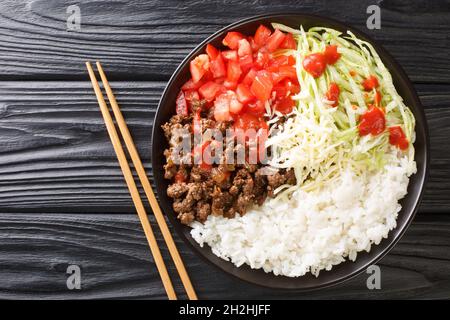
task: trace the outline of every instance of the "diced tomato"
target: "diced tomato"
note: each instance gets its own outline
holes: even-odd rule
[[[394,126],[389,128],[389,134],[390,132],[389,140],[390,144],[395,145],[397,145],[400,139],[404,138],[405,136],[405,135],[401,127],[399,126]]]
[[[270,67],[265,70],[270,71],[271,75],[271,77],[273,84],[277,84],[279,82],[283,79],[278,72],[278,68],[274,67]],[[274,70],[275,69],[277,70]]]
[[[297,44],[292,34],[286,34],[283,42],[281,43],[280,48],[287,49],[295,49],[297,48]]]
[[[213,167],[211,166],[213,165],[208,163],[213,161],[202,161],[201,163],[200,161],[199,167],[204,170],[207,171],[211,171]],[[205,159],[205,155],[209,154],[207,152],[203,157],[203,159]]]
[[[237,85],[237,82],[230,81],[226,79],[223,83],[224,87],[229,90],[233,90],[236,89]]]
[[[226,79],[226,76],[222,76],[224,77],[215,78],[214,81],[215,82],[219,84],[223,84]]]
[[[273,87],[273,92],[275,92],[275,98],[276,100],[284,98],[288,96],[289,94],[287,87],[285,85],[281,83],[282,84],[278,84]]]
[[[369,91],[373,89],[378,87],[379,85],[378,79],[373,75],[371,75],[362,82],[363,86],[366,91]]]
[[[285,81],[284,79],[284,84],[288,93],[288,95],[294,95],[299,93],[300,91],[300,85],[297,80],[293,81],[286,79]]]
[[[374,97],[374,102],[377,107],[379,107],[381,103],[382,97],[382,96],[379,90],[376,90]]]
[[[324,57],[322,53],[314,53],[307,55],[302,62],[303,68],[315,78],[317,78],[321,76],[325,70],[326,66],[326,62]]]
[[[207,44],[206,49],[207,50],[205,50],[210,59],[210,60],[214,60],[220,53],[220,52],[217,48],[210,44]]]
[[[239,63],[235,61],[230,61],[228,62],[227,71],[227,79],[232,82],[237,82],[239,79],[242,73],[241,68]]]
[[[267,41],[266,47],[270,53],[278,49],[283,42],[285,38],[285,34],[278,29],[275,29],[274,33],[270,35],[269,39]]]
[[[400,141],[398,145],[399,149],[404,150],[408,149],[409,143],[407,139],[405,138],[401,140]]]
[[[187,115],[188,113],[188,109],[187,104],[184,93],[180,90],[176,100],[176,114],[179,115]]]
[[[246,131],[246,130],[251,129],[257,130],[266,125],[265,121],[259,117],[251,113],[246,112],[239,115],[240,116],[235,118],[234,126],[236,129],[240,129]]]
[[[295,56],[289,55],[288,58],[288,65],[293,66],[295,66],[296,62],[295,58],[293,57]]]
[[[277,64],[273,62],[275,61],[272,60],[270,65],[265,68],[265,70],[271,73],[277,73],[279,71],[279,67],[281,67]]]
[[[257,149],[252,150],[257,152],[256,155],[259,161],[263,161],[265,154],[265,142],[268,136],[268,126],[262,117],[257,116],[253,113],[246,112],[241,114],[235,118],[234,125],[235,129],[243,130],[246,135],[246,138],[251,139],[257,139]],[[251,129],[254,130],[253,135],[247,130]],[[249,150],[250,154],[255,154],[250,150]]]
[[[326,94],[326,99],[332,102],[331,106],[336,107],[338,104],[340,90],[339,86],[335,83],[333,82],[332,84],[331,82],[328,90]]]
[[[225,50],[227,51],[222,51],[222,55],[224,59],[229,60],[237,61],[238,59],[238,54],[236,50]]]
[[[214,117],[216,121],[229,121],[232,119],[230,115],[230,98],[228,94],[227,93],[223,93],[217,97],[214,103]]]
[[[245,112],[246,112],[260,116],[264,115],[266,111],[265,107],[265,103],[259,100],[254,100],[250,102],[245,106]]]
[[[229,108],[230,112],[234,114],[238,114],[242,109],[243,108],[243,104],[239,101],[237,95],[233,92],[231,91],[227,94],[229,94],[230,100],[230,104]]]
[[[212,170],[213,166],[210,164],[204,161],[202,161],[199,165],[200,168],[206,171],[208,171]]]
[[[245,104],[251,101],[255,98],[250,89],[249,86],[243,83],[242,83],[238,85],[236,90],[237,98],[241,103]]]
[[[210,71],[211,71],[214,78],[218,78],[226,76],[226,67],[223,58],[221,54],[218,54],[215,59],[211,60],[210,65]]]
[[[181,88],[183,91],[190,90],[196,90],[200,88],[203,84],[203,81],[194,82],[193,79],[189,79],[186,83],[185,82]]]
[[[358,126],[360,136],[364,136],[369,134],[376,135],[380,134],[385,130],[385,126],[386,122],[384,114],[382,110],[374,106],[370,106],[369,110],[364,113],[360,118],[360,122]]]
[[[252,83],[256,76],[257,72],[257,70],[253,68],[251,68],[243,78],[241,82],[246,85],[251,86]]]
[[[390,144],[396,146],[402,150],[406,150],[408,148],[409,144],[405,134],[400,126],[394,126],[389,128],[389,140]]]
[[[266,68],[268,66],[270,58],[270,54],[267,51],[263,50],[259,50],[256,54],[256,56],[255,65],[260,69]]]
[[[252,55],[252,49],[250,44],[247,39],[240,39],[238,43],[238,56],[243,57],[241,56]]]
[[[245,39],[244,35],[241,34],[241,33],[233,31],[229,31],[231,32],[228,32],[222,42],[223,44],[223,45],[227,46],[231,49],[238,49],[238,46],[239,40],[244,39]]]
[[[255,44],[261,47],[265,45],[271,34],[271,33],[270,29],[263,25],[260,25],[256,31],[255,34],[254,38]]]
[[[208,82],[203,85],[203,86],[199,88],[199,92],[202,97],[206,100],[209,101],[213,101],[219,92],[221,88],[221,85],[217,83],[212,81],[208,81]]]
[[[207,82],[207,81],[211,81],[214,80],[214,77],[212,72],[210,68],[205,72],[205,73],[202,79],[200,80]]]
[[[194,82],[198,82],[209,69],[209,58],[207,54],[199,54],[195,59],[190,62],[190,70],[192,78]]]
[[[188,90],[184,92],[185,98],[189,106],[192,106],[193,102],[201,100],[200,99],[200,97],[198,91],[194,90]]]
[[[335,45],[327,45],[325,49],[323,54],[325,59],[325,62],[328,64],[334,64],[337,62],[341,55],[337,51],[337,46]]]
[[[277,57],[276,57],[271,61],[271,65],[282,66],[294,66],[295,64],[295,58],[291,55],[281,55]]]
[[[291,66],[283,65],[284,66],[280,66],[279,69],[278,73],[281,79],[279,80],[283,79],[288,78],[292,80],[297,80],[297,75],[296,70],[295,68]]]
[[[250,44],[252,51],[256,51],[255,52],[261,47],[258,45],[257,45],[253,37],[251,36],[250,35],[247,39]]]
[[[265,103],[260,100],[256,100],[254,99],[245,105],[243,112],[245,112],[249,113],[259,116],[265,115],[266,111]]]
[[[273,87],[273,83],[270,74],[266,71],[262,70],[257,72],[256,76],[251,86],[251,91],[260,101],[264,102],[270,98],[270,95]]]
[[[249,55],[243,56],[239,58],[239,64],[241,68],[242,72],[246,72],[251,68],[253,67],[253,58],[251,54]]]
[[[291,97],[285,97],[284,98],[277,100],[275,100],[275,102],[273,105],[273,109],[282,113],[283,114],[287,114],[291,112],[292,111],[295,104]]]
[[[175,182],[177,183],[181,183],[186,182],[187,178],[181,171],[177,171],[177,172],[174,177]]]
[[[287,35],[277,29],[272,33],[266,26],[260,26],[254,37],[246,37],[240,33],[233,31],[227,33],[222,43],[231,49],[222,51],[211,44],[206,44],[206,54],[200,54],[190,62],[191,79],[184,84],[177,99],[176,107],[177,113],[187,115],[193,102],[203,99],[206,108],[214,107],[214,117],[216,121],[230,121],[234,119],[237,127],[246,128],[269,128],[263,118],[266,111],[267,101],[271,101],[273,109],[285,114],[291,112],[295,104],[291,96],[300,92],[300,87],[297,79],[294,56],[281,55],[274,58],[271,53],[279,48],[295,49],[296,43],[292,35]],[[192,127],[193,133],[201,133],[202,129],[200,123],[200,110],[194,114]]]

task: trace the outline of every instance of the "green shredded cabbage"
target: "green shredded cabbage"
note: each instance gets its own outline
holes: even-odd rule
[[[415,121],[412,113],[394,87],[391,76],[371,44],[357,38],[349,31],[346,36],[336,30],[320,27],[315,27],[305,31],[301,25],[298,30],[279,24],[273,24],[273,27],[293,34],[297,42],[297,50],[282,50],[278,54],[295,55],[297,76],[301,87],[301,92],[292,98],[296,100],[296,107],[282,125],[273,125],[266,146],[271,148],[272,158],[269,164],[277,168],[294,168],[297,180],[297,186],[282,186],[276,192],[283,191],[287,195],[299,187],[305,190],[313,190],[333,181],[337,178],[342,170],[350,167],[356,174],[363,175],[374,170],[382,170],[395,150],[389,143],[389,130],[377,136],[368,135],[361,137],[357,128],[359,116],[368,110],[368,105],[374,100],[375,90],[366,93],[361,84],[364,79],[370,75],[375,75],[379,81],[378,89],[382,95],[381,105],[385,107],[386,127],[397,125],[401,126],[410,143],[408,150],[403,152],[413,166],[414,159]],[[322,52],[328,44],[336,44],[341,57],[334,65],[328,65],[323,75],[317,78],[313,77],[303,69],[302,62],[305,56],[311,53]],[[331,82],[337,83],[340,88],[339,105],[335,108],[331,107],[325,96]],[[273,114],[271,123],[276,123],[281,114]]]

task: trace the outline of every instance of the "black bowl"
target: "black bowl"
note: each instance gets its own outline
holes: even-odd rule
[[[196,47],[184,60],[178,67],[169,81],[160,101],[153,127],[152,146],[152,162],[154,179],[160,204],[180,237],[188,244],[190,248],[211,263],[227,273],[247,282],[272,288],[293,289],[311,289],[320,288],[340,283],[351,278],[364,271],[369,266],[376,263],[393,248],[412,221],[421,199],[428,170],[429,156],[429,149],[428,132],[424,112],[416,92],[406,74],[396,61],[379,45],[367,35],[343,23],[327,18],[312,15],[300,14],[283,14],[277,13],[248,18],[228,26],[212,35]],[[401,200],[402,209],[397,220],[397,227],[389,233],[389,237],[376,246],[372,246],[370,253],[359,253],[355,262],[346,261],[336,266],[330,271],[322,271],[318,277],[308,274],[302,277],[294,278],[279,276],[259,270],[252,269],[246,265],[238,268],[231,263],[216,256],[212,253],[209,246],[200,247],[190,235],[190,228],[183,225],[178,221],[172,209],[172,201],[166,194],[168,183],[164,178],[163,166],[165,162],[163,151],[168,146],[161,127],[175,112],[175,101],[181,86],[189,77],[189,63],[192,58],[204,52],[207,42],[221,48],[221,41],[228,31],[235,30],[249,35],[254,33],[257,27],[261,24],[269,25],[273,22],[278,22],[296,28],[301,24],[307,29],[313,26],[319,26],[330,27],[343,32],[350,30],[359,38],[369,41],[375,48],[386,66],[392,75],[395,87],[413,112],[416,119],[416,140],[414,144],[416,151],[417,173],[411,177],[407,196]]]

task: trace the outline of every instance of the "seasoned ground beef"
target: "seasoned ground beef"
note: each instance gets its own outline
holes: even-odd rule
[[[234,157],[242,145],[227,145],[219,164],[214,164],[208,168],[187,163],[175,164],[173,157],[174,148],[178,138],[174,136],[175,129],[185,128],[192,133],[192,124],[194,117],[192,113],[186,116],[174,115],[162,128],[171,148],[165,150],[166,163],[164,167],[165,172],[164,177],[172,181],[167,190],[167,195],[173,199],[173,208],[181,223],[188,225],[195,220],[204,222],[210,214],[232,218],[237,214],[242,215],[253,205],[261,205],[265,200],[267,196],[273,196],[274,190],[284,184],[295,184],[296,182],[293,170],[286,171],[280,170],[269,175],[265,174],[259,164],[242,164],[228,163],[226,156],[230,154]],[[214,121],[212,109],[203,110],[201,101],[196,106],[195,111],[200,117],[201,126],[202,130],[211,129],[218,129],[225,134],[226,129],[230,127],[231,123]]]

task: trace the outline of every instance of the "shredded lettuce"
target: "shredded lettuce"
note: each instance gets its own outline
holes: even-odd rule
[[[375,92],[365,92],[361,84],[363,80],[370,75],[375,75],[379,81],[378,89],[382,95],[381,105],[385,107],[386,127],[397,125],[401,126],[410,143],[408,149],[404,153],[412,165],[414,161],[415,120],[411,111],[405,104],[393,85],[392,77],[371,44],[359,39],[349,31],[344,35],[340,32],[329,28],[315,27],[305,31],[301,25],[298,30],[279,24],[273,24],[273,27],[293,34],[297,42],[297,50],[284,50],[277,54],[295,55],[297,76],[301,87],[301,92],[292,98],[296,101],[296,107],[283,123],[277,124],[282,114],[273,114],[269,123],[273,124],[266,147],[271,148],[272,157],[268,165],[277,168],[293,168],[297,179],[297,186],[282,186],[275,191],[287,196],[298,188],[305,190],[313,190],[333,181],[338,177],[341,171],[349,168],[359,175],[363,175],[373,170],[382,170],[387,163],[394,147],[389,144],[389,135],[388,131],[376,136],[369,135],[361,137],[357,128],[359,116],[365,112],[374,98]],[[303,69],[302,62],[305,56],[311,53],[323,51],[328,44],[336,44],[341,57],[334,65],[328,65],[323,75],[317,78],[313,77]],[[337,83],[341,90],[338,107],[332,108],[324,96],[331,82]]]

